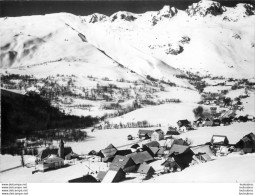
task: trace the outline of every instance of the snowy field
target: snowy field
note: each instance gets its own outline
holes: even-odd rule
[[[255,154],[247,154],[242,156],[238,155],[239,156],[230,156],[222,157],[212,161],[202,164],[195,165],[187,168],[181,172],[172,173],[153,178],[147,181],[148,182],[164,183],[169,182],[173,183],[176,182],[218,182],[249,183],[254,183],[255,179],[255,165],[254,167],[255,161]]]
[[[117,124],[121,122],[123,123],[141,121],[146,120],[151,124],[160,124],[163,126],[167,126],[171,125],[176,126],[177,121],[183,119],[187,119],[192,121],[195,120],[192,110],[199,105],[192,103],[168,103],[170,104],[165,104],[156,106],[152,106],[139,109],[126,114],[122,116],[111,119],[109,121]]]
[[[187,138],[192,141],[191,145],[195,146],[198,145],[203,144],[207,142],[210,142],[213,135],[223,135],[227,136],[228,139],[230,144],[234,144],[238,142],[241,138],[249,133],[253,132],[255,135],[255,123],[253,122],[248,122],[246,123],[235,123],[231,125],[227,126],[209,127],[201,127],[197,130],[187,132],[180,135],[181,138]]]

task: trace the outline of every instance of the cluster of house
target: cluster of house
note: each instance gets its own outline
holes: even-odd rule
[[[59,148],[48,148],[44,149],[37,154],[39,155],[36,155],[36,163],[35,170],[38,171],[44,172],[53,169],[57,169],[65,166],[64,160],[68,160],[80,158],[79,155],[73,152],[71,147],[65,147],[64,144],[63,140],[61,139],[59,144]]]
[[[181,171],[186,168],[193,165],[207,162],[213,160],[215,156],[219,156],[226,155],[232,152],[237,152],[250,153],[255,152],[255,135],[251,133],[245,136],[237,143],[233,145],[229,144],[228,138],[223,135],[213,135],[210,142],[196,146],[190,146],[187,140],[178,139],[179,132],[175,129],[170,129],[166,134],[160,129],[156,129],[152,130],[139,130],[138,133],[139,138],[148,140],[149,142],[143,144],[139,143],[132,145],[129,149],[121,150],[118,149],[111,144],[107,147],[97,152],[93,150],[87,155],[96,156],[103,162],[108,164],[109,169],[106,171],[99,171],[95,179],[96,182],[108,183],[124,181],[129,174],[137,174],[145,179],[152,177],[154,175],[159,173],[158,171],[151,163],[158,160],[163,160],[161,164],[161,173],[166,173],[178,171]],[[70,181],[68,182],[89,182],[85,179],[92,176],[88,175]]]
[[[235,117],[233,116],[217,118],[209,117],[201,118],[201,117],[194,121],[192,125],[191,122],[186,119],[182,120],[179,120],[177,123],[178,127],[181,132],[187,132],[188,130],[192,130],[196,127],[203,127],[214,126],[229,125],[234,122],[242,122],[255,121],[255,117],[248,115],[243,116],[242,115]]]

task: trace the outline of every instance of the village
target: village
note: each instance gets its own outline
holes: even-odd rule
[[[208,118],[201,118],[196,121],[192,122],[185,119],[177,121],[176,127],[170,127],[166,128],[162,127],[136,128],[129,132],[133,132],[124,138],[126,144],[119,146],[115,146],[111,143],[100,149],[86,148],[89,152],[81,154],[75,150],[70,142],[65,142],[61,139],[54,144],[49,143],[47,147],[43,147],[37,155],[28,157],[21,156],[21,166],[17,169],[28,169],[31,175],[39,175],[43,181],[44,173],[46,178],[48,172],[52,174],[58,170],[67,171],[72,167],[83,166],[84,173],[79,173],[81,177],[71,178],[66,182],[82,182],[80,183],[95,182],[109,183],[116,182],[141,182],[148,181],[161,175],[177,173],[196,165],[207,163],[232,154],[245,155],[255,152],[255,140],[254,129],[240,138],[236,143],[230,142],[228,137],[224,134],[213,134],[207,142],[194,145],[192,138],[181,136],[191,132],[196,132],[198,128],[221,128],[230,127],[236,124],[238,125],[247,124],[254,128],[255,119],[250,117],[241,117],[231,119],[231,123],[225,123],[224,120],[211,120]],[[0,172],[4,178],[7,173],[18,171],[10,169]],[[27,140],[16,140],[25,144]],[[123,131],[117,129],[114,131]],[[95,130],[97,133],[101,130]]]

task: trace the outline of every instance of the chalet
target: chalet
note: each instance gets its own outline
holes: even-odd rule
[[[174,144],[179,145],[183,145],[188,146],[188,144],[185,140],[181,139],[177,139],[169,138],[165,141],[164,146],[166,149],[170,149]]]
[[[148,166],[150,165],[141,164],[138,169],[137,172],[138,173],[139,173],[148,177],[152,176],[155,172],[156,171],[152,168],[154,167]]]
[[[227,137],[222,135],[213,135],[211,139],[211,144],[214,146],[225,146],[229,144],[229,141]]]
[[[144,130],[140,129],[138,132],[138,137],[141,139],[151,139],[151,141],[158,141],[162,139],[164,139],[164,133],[161,129],[149,130]]]
[[[205,118],[202,123],[202,126],[212,126],[213,122],[211,119],[207,118]]]
[[[232,119],[228,117],[227,118],[223,118],[221,121],[221,124],[226,125],[230,125],[232,123]]]
[[[154,130],[139,130],[138,133],[138,137],[141,139],[150,139],[152,134],[154,133]]]
[[[120,168],[110,168],[106,173],[101,183],[113,183],[121,181],[125,179],[126,173]]]
[[[180,154],[173,156],[174,160],[178,165],[181,169],[182,170],[188,167],[193,160],[193,157],[194,153],[189,149],[186,150],[186,151]]]
[[[133,161],[131,157],[122,156],[116,155],[111,164],[110,165],[110,169],[116,169],[121,168],[125,173],[134,172],[136,171],[137,167],[137,166],[134,161]]]
[[[212,126],[220,126],[221,125],[221,121],[218,119],[213,119],[213,123]]]
[[[251,153],[255,152],[255,135],[252,133],[245,135],[240,141],[236,143],[235,147],[238,148],[242,149],[244,153]]]
[[[135,164],[139,165],[137,164],[141,164],[145,162],[150,162],[154,160],[152,156],[146,151],[141,152],[133,153],[126,156],[133,158],[132,159],[135,163]]]
[[[101,161],[102,160],[105,162],[111,162],[113,160],[114,156],[117,151],[117,150],[111,143],[109,146],[104,149],[100,150],[97,154],[97,156],[101,157]]]
[[[190,165],[192,163],[194,154],[190,149],[188,149],[184,151],[186,152],[180,153],[182,154],[173,155],[170,157],[163,163],[162,164],[164,167],[164,171],[167,172],[171,172],[180,171],[184,169]]]
[[[186,119],[184,120],[179,120],[177,123],[178,127],[181,128],[182,126],[189,127],[191,126],[191,123]]]
[[[159,141],[163,139],[164,139],[164,132],[160,129],[158,129],[154,131],[151,135],[151,141]]]
[[[98,183],[97,179],[95,178],[91,175],[84,175],[84,176],[70,180],[69,179],[68,183]]]
[[[198,127],[201,126],[202,126],[203,120],[201,117],[199,118],[195,121],[193,122],[194,126]]]

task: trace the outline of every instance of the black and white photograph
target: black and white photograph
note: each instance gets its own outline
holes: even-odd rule
[[[0,0],[0,20],[1,132],[0,179],[1,183],[123,183],[255,183],[255,9],[255,0],[119,0],[41,1],[37,0],[19,1]]]

